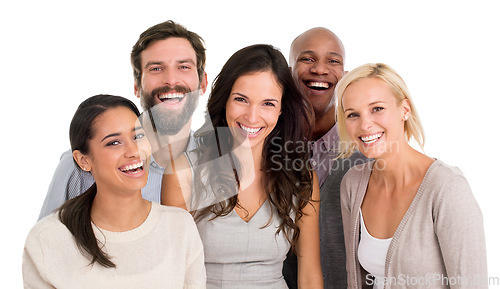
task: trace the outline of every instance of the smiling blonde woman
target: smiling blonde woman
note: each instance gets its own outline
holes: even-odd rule
[[[351,71],[337,84],[339,134],[342,142],[341,156],[347,156],[356,148],[367,157],[374,161],[351,168],[342,181],[341,192],[341,202],[347,257],[348,288],[361,288],[363,284],[374,285],[374,288],[404,288],[413,286],[431,288],[486,288],[487,276],[485,242],[481,211],[462,172],[458,169],[417,151],[408,142],[413,139],[423,147],[424,139],[422,126],[404,81],[393,69],[384,64],[366,64]]]

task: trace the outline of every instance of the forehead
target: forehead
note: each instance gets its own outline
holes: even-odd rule
[[[103,136],[105,136],[112,133],[129,132],[140,125],[138,118],[133,111],[126,107],[121,106],[119,107],[111,108],[107,110],[101,114],[94,120],[93,125],[95,139],[101,140]]]
[[[187,39],[178,37],[171,37],[166,39],[156,41],[150,44],[146,49],[141,52],[141,65],[144,67],[147,63],[152,62],[161,62],[166,63],[173,62],[186,61],[190,61],[196,64],[196,53],[190,42]]]
[[[324,29],[318,29],[314,30],[308,31],[301,35],[294,41],[292,45],[291,50],[294,55],[297,55],[305,53],[324,54],[337,54],[343,57],[344,55],[344,50],[343,46],[340,41],[336,36],[336,35],[329,31]]]
[[[237,78],[232,87],[231,93],[241,93],[248,97],[263,98],[268,98],[272,97],[281,100],[282,93],[282,89],[277,80],[273,72],[269,71],[264,71],[262,72],[257,72],[243,75]]]
[[[342,98],[343,105],[345,109],[350,108],[358,107],[368,105],[375,102],[396,103],[396,98],[392,90],[387,83],[380,79],[371,77],[358,80],[352,83],[345,89],[344,94]]]

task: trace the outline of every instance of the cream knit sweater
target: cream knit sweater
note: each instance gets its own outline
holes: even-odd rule
[[[78,249],[71,233],[60,221],[57,214],[53,214],[39,221],[30,232],[27,238],[23,258],[23,276],[25,288],[70,288],[74,289],[83,288],[118,288],[122,289],[129,288],[140,289],[151,288],[205,288],[206,279],[202,244],[194,222],[190,214],[182,209],[162,206],[153,202],[151,211],[145,222],[140,226],[132,230],[124,232],[110,232],[94,227],[95,236],[104,244],[104,250],[111,257],[111,261],[116,264],[116,268],[105,268],[97,263],[89,265],[90,261]]]

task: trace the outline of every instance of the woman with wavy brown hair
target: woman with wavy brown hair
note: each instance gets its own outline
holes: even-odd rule
[[[282,273],[283,262],[290,247],[294,248],[298,256],[299,288],[323,288],[319,248],[319,188],[315,174],[308,166],[309,155],[304,146],[311,133],[312,110],[310,105],[296,87],[286,61],[281,52],[269,45],[254,45],[239,50],[227,62],[213,84],[208,104],[207,122],[196,134],[199,145],[196,151],[186,154],[174,164],[176,174],[165,175],[162,187],[162,203],[184,207],[193,212],[204,246],[208,288],[287,288]]]

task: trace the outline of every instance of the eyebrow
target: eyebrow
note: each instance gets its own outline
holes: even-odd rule
[[[112,133],[107,135],[99,142],[102,142],[107,139],[113,137],[119,136],[122,134],[120,133]],[[138,130],[144,129],[143,128],[142,126],[138,126],[134,128],[130,131],[134,132]]]
[[[312,50],[305,50],[307,51],[303,51],[298,54],[299,56],[305,54],[318,54],[314,51]],[[339,53],[335,52],[329,52],[326,54],[342,57],[343,59],[343,55]]]
[[[241,93],[237,92],[234,92],[230,95],[234,95],[235,94],[245,98],[247,99],[249,98],[245,95]]]
[[[381,103],[387,103],[384,101],[375,101],[368,104],[370,106]],[[343,111],[346,112],[350,110],[354,110],[353,111],[355,110],[352,108],[348,108]]]
[[[144,67],[145,68],[146,68],[153,65],[163,65],[166,63],[163,61],[148,61]],[[194,65],[195,65],[195,61],[192,59],[180,59],[175,61],[177,64],[190,63]]]
[[[238,92],[235,92],[230,95],[234,95],[235,94],[245,98],[247,99],[249,98],[245,95]],[[270,101],[279,102],[278,100],[273,98],[268,98],[270,99],[265,99],[262,101]]]
[[[384,101],[375,101],[368,104],[371,105],[372,105],[380,103],[387,103]]]

